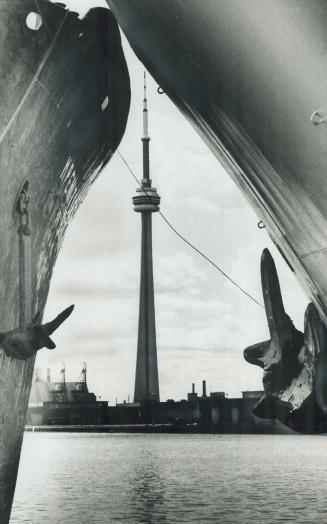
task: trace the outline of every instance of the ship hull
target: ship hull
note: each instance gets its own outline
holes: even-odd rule
[[[327,185],[326,172],[327,150],[327,128],[324,122],[317,125],[327,111],[327,32],[327,4],[322,0],[206,0],[154,1],[106,0],[134,50],[161,87],[196,128],[248,199],[267,229],[271,237],[327,321],[327,279],[325,273],[327,258]],[[316,118],[310,118],[317,111]]]
[[[31,302],[31,315],[44,310],[52,271],[67,226],[95,178],[116,149],[124,133],[130,104],[129,76],[123,55],[118,27],[108,9],[94,9],[82,20],[62,7],[42,0],[0,0],[0,143],[1,183],[0,202],[1,210],[0,233],[1,240],[0,271],[2,276],[0,288],[0,331],[16,328],[21,320],[21,295],[20,291],[24,253],[21,249],[18,230],[17,199],[22,188],[28,186],[29,201],[30,234],[29,238],[31,254],[29,267],[24,266],[25,273],[30,272],[31,296],[24,299]],[[25,361],[10,358],[2,351],[0,359],[0,522],[8,523],[15,485],[34,364],[34,357]],[[34,18],[35,26],[28,27],[26,21],[30,13],[38,15]]]

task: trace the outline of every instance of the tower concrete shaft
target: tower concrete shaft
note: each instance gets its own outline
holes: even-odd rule
[[[159,385],[157,355],[154,295],[153,269],[152,248],[152,213],[159,211],[160,198],[150,179],[149,156],[148,116],[145,78],[144,74],[143,126],[143,176],[141,187],[136,189],[137,194],[133,197],[134,211],[141,213],[142,229],[141,252],[141,268],[139,314],[137,356],[134,398],[135,402],[155,400],[159,402]]]

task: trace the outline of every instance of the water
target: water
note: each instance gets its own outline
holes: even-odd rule
[[[327,437],[296,436],[238,435],[77,434],[27,433],[25,436],[20,470],[11,522],[39,524],[50,523],[78,524],[103,523],[217,523],[222,524],[327,523]]]

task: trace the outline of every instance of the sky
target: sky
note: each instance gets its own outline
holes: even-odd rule
[[[83,361],[87,362],[89,390],[111,403],[133,397],[137,342],[141,225],[140,216],[133,211],[132,200],[137,184],[116,153],[96,180],[68,229],[53,275],[45,317],[46,321],[73,302],[76,307],[74,313],[55,335],[57,347],[54,351],[42,350],[38,353],[36,366],[44,372],[50,366],[53,381],[59,377],[61,363],[66,362],[66,380],[78,380]],[[153,217],[153,251],[159,376],[161,400],[185,398],[194,381],[199,393],[202,379],[206,379],[208,391],[225,391],[231,398],[246,390],[261,389],[262,371],[243,361],[243,349],[249,345],[269,338],[265,311],[245,296],[173,233],[156,213]],[[198,135],[166,95],[158,95],[156,82],[148,74],[148,93],[151,178],[162,199],[161,210],[182,234],[210,257],[235,280],[261,302],[260,261],[262,250],[267,246],[274,256],[280,278],[285,307],[298,329],[303,329],[304,310],[308,302],[297,281],[263,229],[256,227],[259,219],[229,176]],[[142,133],[143,67],[123,37],[123,45],[131,79],[132,102],[126,133],[118,149],[140,179],[142,171],[142,147],[140,138]],[[106,5],[103,1],[72,0],[65,3],[83,15],[89,7]]]

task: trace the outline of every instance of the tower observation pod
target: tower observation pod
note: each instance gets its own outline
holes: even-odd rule
[[[140,290],[138,335],[136,370],[134,398],[134,402],[147,401],[159,401],[159,386],[157,356],[153,274],[152,245],[152,213],[159,211],[160,198],[150,179],[149,146],[150,138],[148,134],[148,115],[146,91],[146,76],[144,72],[143,126],[143,135],[142,139],[143,149],[143,176],[140,187],[136,189],[136,194],[133,198],[134,211],[141,213],[142,230],[141,247],[141,267]]]

